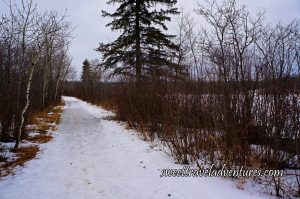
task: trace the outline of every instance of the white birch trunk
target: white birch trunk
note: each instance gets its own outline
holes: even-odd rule
[[[18,149],[19,147],[21,137],[22,133],[22,127],[24,123],[24,116],[29,106],[30,102],[29,96],[30,94],[31,83],[35,67],[36,63],[33,60],[31,68],[27,85],[26,94],[26,103],[21,113],[21,118],[20,123],[17,134],[17,137],[14,149]]]
[[[60,78],[58,78],[56,82],[55,93],[55,102],[57,102],[57,98],[59,85]]]

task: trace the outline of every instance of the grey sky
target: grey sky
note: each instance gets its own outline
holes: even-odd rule
[[[73,33],[74,37],[70,51],[70,54],[73,58],[73,64],[79,73],[81,70],[82,63],[85,58],[89,59],[100,58],[100,54],[92,50],[97,47],[99,42],[104,42],[113,41],[117,34],[118,33],[113,33],[104,25],[109,21],[101,16],[101,10],[111,10],[115,7],[105,5],[106,0],[90,0],[86,1],[82,0],[36,0],[39,10],[51,9],[64,13],[66,9],[69,16],[69,20],[76,28]],[[273,23],[279,20],[287,22],[295,18],[300,18],[300,0],[239,0],[239,2],[247,5],[250,11],[255,13],[259,9],[266,9],[266,18],[268,22]],[[182,7],[188,10],[192,10],[197,7],[197,2],[201,2],[201,0],[178,0],[178,7]],[[0,13],[1,15],[7,11],[2,1],[0,0]],[[174,22],[169,25],[171,31],[175,31],[176,27],[176,23]],[[201,19],[197,15],[193,15],[195,19],[193,21],[201,23]]]

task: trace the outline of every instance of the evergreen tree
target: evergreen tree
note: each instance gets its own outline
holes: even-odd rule
[[[103,54],[103,61],[102,65],[106,68],[114,68],[114,74],[120,74],[135,75],[138,81],[141,80],[143,75],[148,74],[152,74],[156,71],[161,70],[165,66],[172,65],[171,58],[174,52],[178,51],[178,46],[172,42],[173,35],[164,34],[166,33],[162,32],[168,30],[165,24],[166,22],[171,20],[170,15],[174,15],[179,13],[177,8],[174,7],[178,0],[109,0],[106,4],[119,4],[119,6],[114,13],[109,13],[105,11],[101,11],[103,16],[112,18],[111,22],[106,25],[115,31],[121,31],[121,34],[114,42],[106,44],[101,43],[99,48],[97,50]],[[156,7],[162,7],[159,9]]]
[[[90,63],[86,58],[84,62],[83,61],[82,71],[81,80],[83,88],[85,95],[85,97],[88,97],[88,93],[90,89],[91,83],[91,70]]]

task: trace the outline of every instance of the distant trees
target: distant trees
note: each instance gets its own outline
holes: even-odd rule
[[[101,43],[99,48],[97,50],[102,53],[103,59],[102,66],[106,68],[114,68],[114,74],[121,74],[133,76],[139,81],[148,75],[153,76],[161,76],[166,75],[165,67],[173,66],[172,58],[179,47],[171,40],[175,37],[162,32],[167,30],[165,23],[171,20],[170,15],[178,14],[177,8],[174,7],[178,0],[127,0],[123,1],[113,0],[109,0],[107,4],[119,4],[119,6],[114,13],[109,13],[105,11],[102,11],[104,17],[109,17],[113,19],[107,26],[111,27],[112,30],[122,32],[120,36],[113,42],[107,44]],[[158,4],[163,7],[161,9],[157,9]]]
[[[100,97],[101,81],[103,80],[104,76],[103,72],[103,68],[100,67],[100,62],[98,59],[94,59],[90,61],[86,58],[83,63],[82,69],[81,80],[81,88],[82,92],[80,97],[85,99],[88,100],[93,101]]]
[[[16,139],[16,144],[15,148],[18,148],[21,136],[27,121],[28,114],[45,108],[50,105],[60,101],[60,83],[66,76],[70,70],[70,59],[68,55],[68,50],[70,42],[70,23],[66,22],[65,17],[53,11],[49,11],[42,13],[38,12],[36,6],[32,0],[27,1],[23,0],[18,4],[12,0],[7,3],[10,13],[6,16],[2,16],[0,24],[0,77],[0,141],[7,141],[12,139]]]

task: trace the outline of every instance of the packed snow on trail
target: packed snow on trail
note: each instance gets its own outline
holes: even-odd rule
[[[141,140],[135,131],[126,129],[124,125],[107,119],[113,114],[109,112],[72,97],[64,97],[66,104],[62,117],[62,121],[54,135],[54,140],[41,146],[41,151],[36,159],[30,161],[22,168],[17,168],[14,175],[8,176],[0,180],[0,199],[108,199],[162,199],[166,198],[170,199],[247,199],[268,198],[269,196],[259,194],[255,189],[239,190],[232,180],[214,177],[209,178],[201,177],[160,177],[162,169],[181,169],[182,165],[175,164],[173,159],[161,150],[159,146]]]

